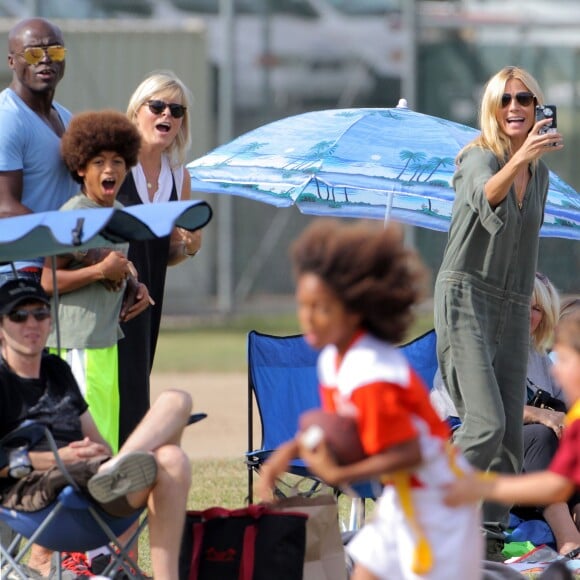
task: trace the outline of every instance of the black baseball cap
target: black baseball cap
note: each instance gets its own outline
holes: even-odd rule
[[[29,302],[38,301],[50,305],[50,298],[40,284],[30,279],[14,279],[6,282],[0,286],[0,315],[8,314],[19,304],[23,302]]]

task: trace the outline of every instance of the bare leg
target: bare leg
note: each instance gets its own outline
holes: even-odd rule
[[[554,534],[559,552],[564,554],[576,548],[580,547],[580,534],[572,518],[567,504],[563,502],[559,502],[546,507],[543,512],[544,517]]]
[[[148,499],[149,530],[151,557],[154,579],[159,580],[178,580],[178,559],[181,543],[181,538],[184,525],[188,492],[191,484],[191,466],[188,458],[180,448],[175,446],[168,446],[157,450],[155,454],[158,465],[158,476],[157,481]]]
[[[191,413],[192,405],[191,397],[185,392],[174,390],[163,392],[143,419],[126,441],[116,457],[136,451],[148,451],[154,454],[157,465],[157,477],[152,487],[131,493],[126,496],[132,506],[138,507],[148,504],[148,522],[153,572],[156,580],[178,580],[178,558],[185,517],[187,498],[191,481],[191,466],[188,458],[180,447],[181,436]],[[106,469],[110,462],[105,462],[100,469]]]
[[[183,391],[169,390],[162,393],[139,424],[128,438],[120,450],[119,455],[133,451],[152,451],[164,445],[170,444],[179,445],[183,431],[191,414],[192,404],[191,397]]]
[[[43,576],[49,577],[51,569],[51,557],[53,552],[37,544],[33,544],[31,548],[30,555],[27,565],[31,568],[38,571]]]

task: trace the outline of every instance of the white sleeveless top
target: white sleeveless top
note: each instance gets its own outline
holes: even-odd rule
[[[163,154],[161,161],[161,169],[158,181],[158,190],[154,193],[153,200],[149,200],[149,195],[146,178],[140,163],[131,169],[137,191],[143,204],[166,202],[170,200],[173,182],[174,178],[178,200],[181,199],[181,195],[183,183],[183,166],[179,166],[172,172],[168,156]]]

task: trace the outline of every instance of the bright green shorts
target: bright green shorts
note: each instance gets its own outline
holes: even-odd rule
[[[82,394],[89,406],[89,410],[102,436],[112,448],[114,454],[118,452],[119,429],[119,397],[118,374],[118,361],[117,344],[104,348],[78,349],[61,349],[61,357],[68,362],[77,381]],[[53,348],[49,351],[55,355],[58,351]]]

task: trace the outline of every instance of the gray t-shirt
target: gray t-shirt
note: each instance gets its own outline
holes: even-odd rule
[[[528,360],[528,368],[526,384],[529,389],[534,393],[540,388],[554,397],[566,402],[561,388],[556,382],[551,372],[552,362],[550,358],[547,354],[539,354],[531,345]]]

